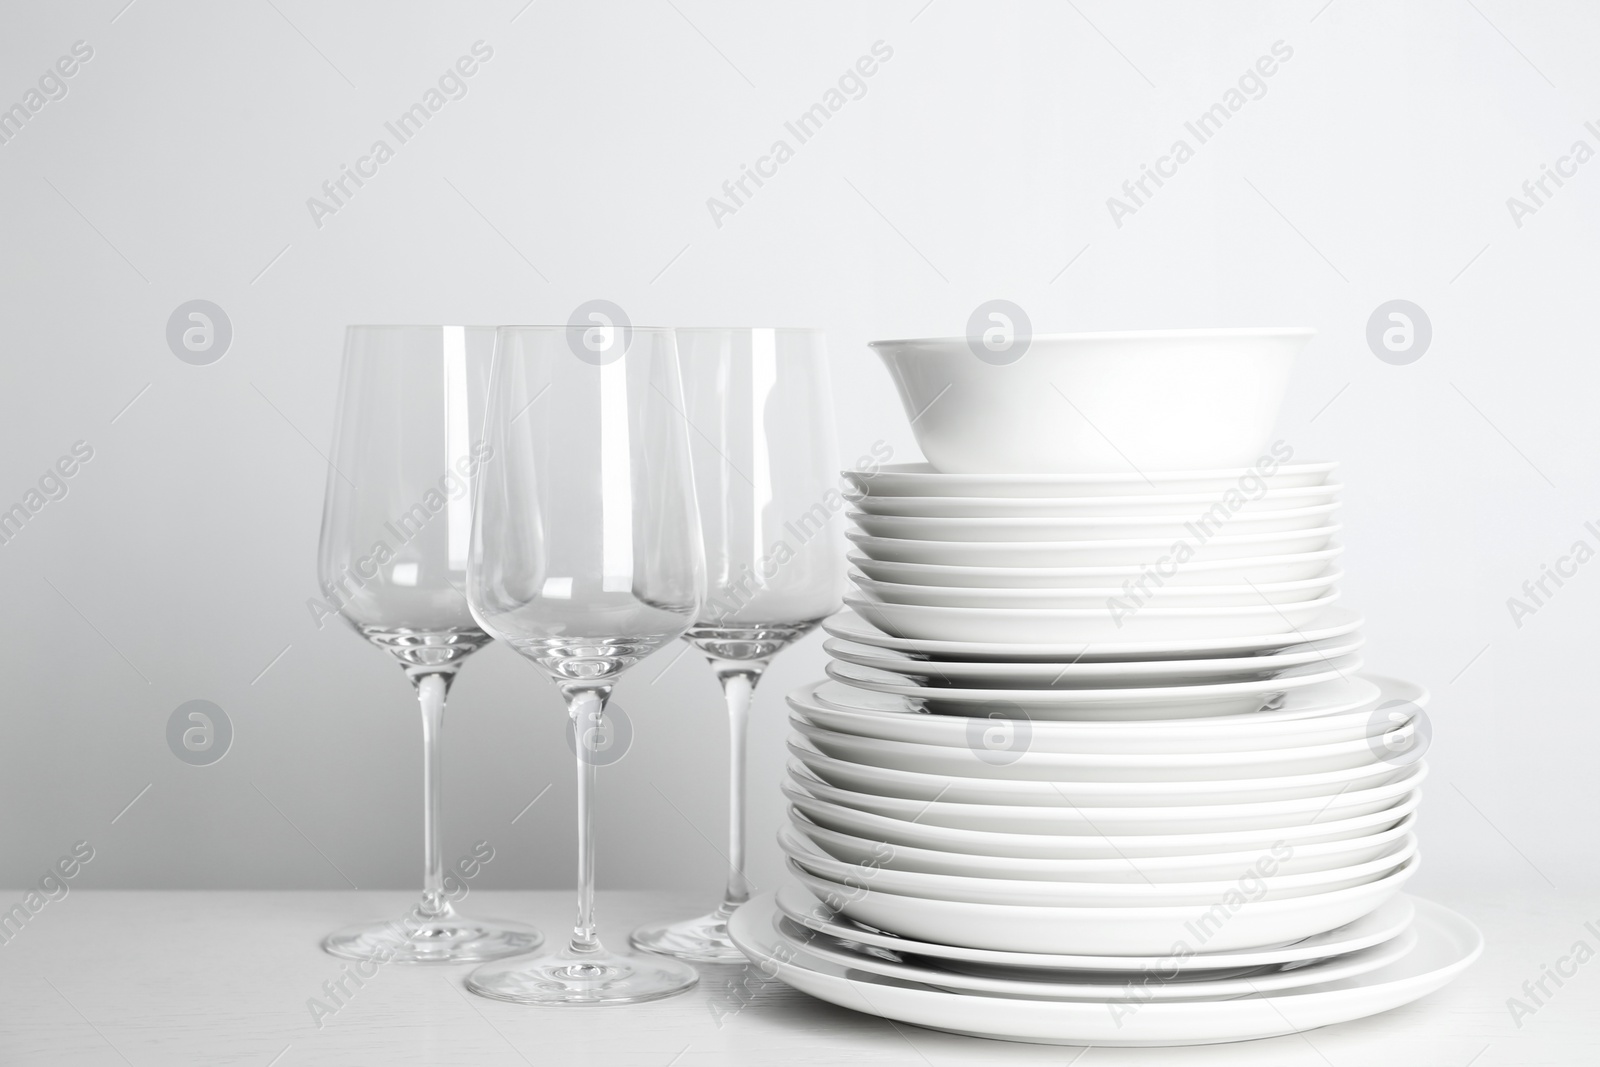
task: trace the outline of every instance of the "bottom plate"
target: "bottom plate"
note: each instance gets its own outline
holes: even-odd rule
[[[797,954],[776,932],[774,918],[779,913],[772,893],[754,898],[735,913],[729,928],[734,943],[766,973],[805,993],[844,1007],[893,1020],[969,1036],[1049,1044],[1136,1046],[1203,1044],[1273,1037],[1369,1016],[1406,1004],[1440,988],[1474,961],[1484,948],[1481,933],[1467,919],[1437,904],[1414,898],[1416,946],[1400,960],[1357,977],[1289,991],[1232,998],[1145,1002],[1098,999],[1039,999],[987,994],[958,994]]]

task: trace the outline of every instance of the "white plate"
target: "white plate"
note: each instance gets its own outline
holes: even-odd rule
[[[1321,485],[1270,489],[1253,496],[1226,497],[1221,493],[1041,497],[1031,498],[979,496],[897,496],[853,493],[848,496],[857,509],[868,514],[931,517],[1103,517],[1111,520],[1146,515],[1199,515],[1220,502],[1243,515],[1325,504],[1334,501],[1344,488],[1339,482]]]
[[[1353,610],[1336,607],[1293,630],[1283,626],[1278,632],[1253,636],[1161,639],[1053,642],[1011,642],[995,639],[980,641],[928,640],[890,635],[852,612],[842,612],[823,621],[822,627],[829,635],[877,647],[934,657],[982,661],[1012,661],[1096,662],[1110,660],[1153,660],[1209,658],[1226,655],[1244,655],[1280,650],[1357,632],[1363,619]]]
[[[1056,860],[969,855],[898,845],[824,828],[791,808],[788,822],[817,848],[842,862],[879,866],[891,870],[964,877],[1107,883],[1204,881],[1231,878],[1259,859],[1260,851],[1237,851],[1195,855]],[[1280,864],[1280,872],[1290,874],[1323,871],[1373,860],[1414,831],[1415,815],[1365,837],[1296,847]]]
[[[811,774],[830,785],[855,792],[922,801],[940,800],[954,803],[1096,808],[1103,806],[1175,806],[1248,803],[1325,796],[1334,791],[1375,787],[1404,777],[1406,768],[1382,762],[1334,771],[1285,776],[1194,781],[1049,781],[950,776],[915,772],[857,763],[825,755],[810,744],[791,739],[787,749]]]
[[[1399,961],[1356,978],[1286,992],[1228,999],[1147,1003],[1131,1011],[1102,1000],[1061,1000],[957,994],[808,958],[803,962],[793,958],[774,928],[772,895],[765,893],[743,906],[729,923],[732,939],[762,970],[797,989],[837,1005],[902,1022],[974,1036],[1048,1044],[1138,1046],[1214,1043],[1271,1037],[1370,1016],[1414,1001],[1445,985],[1479,957],[1484,943],[1481,934],[1469,921],[1441,906],[1413,897],[1417,946]]]
[[[1148,783],[1235,780],[1303,775],[1385,765],[1384,753],[1405,750],[1404,743],[1389,746],[1366,739],[1290,748],[1188,753],[1058,753],[1030,751],[1016,723],[1008,719],[993,720],[987,733],[959,747],[884,740],[830,730],[792,716],[791,727],[819,751],[834,758],[868,766],[971,779],[985,778],[1050,782],[1133,782]],[[1408,742],[1420,725],[1410,721],[1390,734]]]
[[[1172,951],[1177,944],[1221,950],[1273,945],[1332,929],[1373,911],[1400,890],[1419,866],[1416,856],[1383,878],[1335,891],[1278,899],[1249,899],[1238,886],[1212,901],[1185,904],[1119,907],[992,904],[930,899],[887,892],[871,886],[839,886],[789,865],[790,873],[827,905],[861,923],[917,940],[944,940],[974,948],[1096,955],[1127,953],[1146,955]]]
[[[1107,642],[1122,640],[1169,640],[1258,637],[1300,630],[1325,613],[1340,597],[1335,591],[1317,599],[1293,604],[1206,608],[1144,607],[1129,613],[1113,613],[1104,606],[1080,609],[1038,608],[962,608],[883,603],[848,595],[843,598],[845,604],[868,622],[896,636],[921,640],[1011,642],[1042,640],[1059,644]]]
[[[1022,717],[1054,720],[1195,718],[1216,715],[1233,715],[1286,706],[1291,699],[1301,705],[1314,701],[1319,707],[1339,702],[1348,688],[1342,684],[1359,670],[1360,658],[1352,656],[1291,669],[1271,678],[1246,681],[1225,681],[1192,685],[1121,688],[1089,688],[1001,689],[927,685],[901,675],[840,661],[828,661],[825,672],[835,680],[855,688],[924,701],[931,712],[965,715]]]
[[[1422,793],[1416,786],[1426,772],[1419,766],[1416,777],[1406,782],[1407,790],[1372,811],[1349,817],[1332,810],[1299,826],[1223,832],[1187,831],[1159,834],[1121,832],[1109,835],[1089,827],[1076,834],[997,832],[942,826],[872,813],[816,798],[784,782],[781,788],[794,807],[821,826],[894,845],[903,845],[980,856],[1057,859],[1101,859],[1120,857],[1141,860],[1147,857],[1198,855],[1269,848],[1280,841],[1295,847],[1359,838],[1394,825],[1418,809]]]
[[[881,950],[823,936],[779,914],[774,915],[775,932],[803,964],[817,960],[955,993],[1043,998],[1115,1000],[1129,996],[1132,986],[1140,1002],[1177,1001],[1271,993],[1351,979],[1394,963],[1414,949],[1417,935],[1408,929],[1384,944],[1290,968],[1252,968],[1239,971],[1203,972],[1173,975],[1165,969],[1134,978],[1113,972],[1014,972],[991,968],[945,967],[929,962],[886,957]]]
[[[1163,571],[1183,571],[1190,562],[1278,557],[1325,550],[1341,528],[1335,524],[1300,531],[1213,536],[1198,544],[1194,538],[1159,537],[1100,540],[988,541],[944,541],[880,537],[849,528],[845,535],[871,559],[952,566],[1052,568],[1095,566],[1131,566]]]
[[[1240,487],[1241,481],[1255,474],[1272,489],[1325,484],[1338,463],[1330,462],[1279,465],[1273,474],[1263,476],[1251,468],[1236,468],[1172,472],[1081,474],[962,474],[937,472],[930,463],[886,464],[872,471],[847,470],[840,472],[860,494],[876,496],[947,496],[993,498],[1054,498],[1084,496],[1145,496],[1153,494],[1219,494]]]
[[[1291,695],[1280,709],[1193,720],[1091,721],[1030,721],[1026,728],[1028,751],[1075,753],[1102,752],[1160,752],[1183,753],[1305,746],[1381,736],[1406,719],[1396,717],[1426,706],[1429,696],[1423,688],[1391,678],[1357,676],[1329,690],[1325,704]],[[920,701],[864,691],[834,681],[810,684],[788,695],[789,706],[809,721],[841,733],[949,747],[970,746],[983,740],[984,733],[996,726],[991,718],[930,714],[922,710]]]
[[[1137,805],[1078,807],[954,803],[946,801],[915,801],[841,789],[790,766],[788,780],[779,784],[785,796],[821,825],[837,826],[830,808],[872,814],[905,822],[1002,835],[1152,835],[1207,834],[1270,829],[1284,831],[1386,810],[1414,788],[1425,771],[1420,760],[1410,774],[1378,786],[1334,792],[1329,797],[1192,806]],[[801,800],[821,801],[822,805],[806,804]]]
[[[1060,542],[1093,541],[1132,539],[1188,539],[1199,545],[1218,535],[1236,536],[1296,532],[1331,525],[1339,506],[1336,502],[1278,511],[1231,513],[1218,506],[1219,514],[1210,514],[1203,507],[1186,514],[1137,516],[1113,519],[1095,516],[1057,517],[935,517],[870,514],[853,509],[845,515],[857,528],[874,537],[946,542]]]
[[[834,659],[922,680],[934,686],[955,685],[996,688],[1081,688],[1180,685],[1268,678],[1292,668],[1323,663],[1357,652],[1365,643],[1362,635],[1356,634],[1258,655],[1217,659],[1046,663],[931,660],[842,639],[826,639],[822,648]]]
[[[1023,567],[993,566],[957,566],[876,560],[857,551],[847,554],[848,562],[871,578],[886,582],[945,587],[1012,588],[1121,588],[1125,581],[1148,580],[1146,566]],[[1168,587],[1239,585],[1247,581],[1262,583],[1302,580],[1320,575],[1332,567],[1343,551],[1342,544],[1316,551],[1272,557],[1187,562],[1163,578]]]
[[[987,966],[1028,969],[1180,973],[1212,971],[1300,963],[1353,952],[1396,939],[1411,925],[1415,911],[1410,895],[1398,894],[1376,910],[1344,926],[1279,946],[1223,952],[1196,952],[1192,954],[1094,956],[995,951],[911,940],[863,926],[829,909],[801,885],[786,881],[773,896],[777,912],[799,925],[824,934],[865,945],[942,960],[952,965]]]
[[[886,892],[925,900],[1023,907],[1156,907],[1209,904],[1247,884],[1252,899],[1264,901],[1296,898],[1354,887],[1383,877],[1418,853],[1415,835],[1407,835],[1376,858],[1343,867],[1290,874],[1276,870],[1282,855],[1292,855],[1292,847],[1286,844],[1251,857],[1224,879],[1188,882],[1085,882],[1062,880],[1031,880],[937,874],[846,862],[827,855],[789,826],[778,830],[778,845],[794,865],[805,873],[834,884],[836,894],[847,895],[859,889]]]
[[[1120,604],[1126,610],[1140,611],[1160,607],[1232,607],[1300,603],[1328,595],[1344,576],[1337,570],[1292,582],[1267,582],[1228,586],[1172,586],[1132,595],[1119,588],[1014,588],[948,587],[879,581],[853,571],[847,576],[867,599],[891,603],[955,607],[1006,608],[1090,608],[1109,613]]]

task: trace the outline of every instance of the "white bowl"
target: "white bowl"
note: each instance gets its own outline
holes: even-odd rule
[[[1083,609],[942,607],[907,604],[889,604],[853,596],[844,596],[844,603],[868,622],[893,636],[948,641],[1086,643],[1120,640],[1247,637],[1300,629],[1323,613],[1340,598],[1336,591],[1317,599],[1298,603],[1206,608],[1140,607],[1132,611],[1114,611],[1105,606]]]
[[[935,469],[951,472],[1047,472],[1070,473],[1162,471],[1254,465],[1265,456],[1295,357],[1315,333],[1307,327],[1136,331],[1032,336],[1022,357],[1003,365],[978,357],[967,338],[888,340],[869,343],[889,367],[920,449]]]
[[[1200,543],[1214,536],[1297,532],[1333,524],[1339,503],[1326,503],[1278,511],[1230,513],[1220,507],[1213,513],[1198,508],[1193,513],[1120,517],[1082,516],[1056,517],[937,517],[870,514],[855,509],[847,513],[848,520],[870,536],[916,540],[974,542],[1106,541],[1132,539],[1186,539]]]
[[[850,499],[862,513],[887,516],[992,518],[1055,517],[1093,518],[1110,521],[1147,516],[1197,515],[1219,503],[1223,495],[1214,493],[1119,495],[1095,497],[1000,497],[855,495]],[[1323,485],[1270,489],[1251,496],[1240,495],[1235,511],[1246,516],[1331,504],[1344,488],[1339,482]]]
[[[852,485],[855,495],[1008,499],[1129,496],[1136,497],[1203,494],[1214,497],[1235,489],[1247,495],[1256,491],[1263,482],[1270,490],[1324,485],[1338,465],[1332,461],[1261,468],[1234,468],[1199,471],[1157,471],[1091,474],[960,474],[939,472],[929,463],[887,464],[872,470],[840,472]]]
[[[1191,537],[1118,538],[1105,540],[981,541],[949,541],[878,537],[856,529],[847,529],[846,536],[871,558],[879,560],[958,566],[1044,568],[1100,566],[1125,566],[1181,573],[1193,563],[1220,560],[1243,561],[1313,552],[1327,548],[1341,527],[1337,524],[1299,531],[1217,535],[1201,541]]]
[[[854,551],[847,556],[849,563],[874,580],[912,585],[966,588],[1033,588],[1066,589],[1120,587],[1126,582],[1146,578],[1147,568],[1140,566],[1020,567],[999,566],[957,566],[878,560]],[[1262,584],[1309,579],[1330,571],[1343,551],[1342,544],[1316,551],[1273,557],[1252,557],[1206,561],[1190,560],[1164,579],[1164,588],[1239,585],[1247,581]]]
[[[1256,582],[1227,586],[1146,586],[1137,593],[1115,587],[1054,589],[1045,587],[1015,588],[948,587],[880,581],[852,571],[848,577],[867,598],[888,603],[921,604],[935,606],[1005,608],[1009,607],[1104,608],[1117,601],[1151,607],[1237,607],[1305,602],[1327,595],[1344,575],[1337,570],[1314,577],[1290,582]]]
[[[1106,955],[1172,952],[1175,945],[1193,946],[1199,930],[1205,950],[1214,951],[1275,945],[1320,933],[1348,923],[1376,909],[1398,892],[1414,872],[1419,862],[1416,856],[1383,878],[1335,891],[1281,899],[1246,899],[1238,889],[1233,896],[1184,906],[1019,906],[936,900],[892,893],[867,886],[842,886],[800,870],[795,876],[828,907],[873,928],[912,938],[994,950]]]

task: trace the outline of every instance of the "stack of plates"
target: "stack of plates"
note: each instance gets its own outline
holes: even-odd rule
[[[1480,951],[1477,932],[1459,916],[1400,892],[1421,862],[1413,830],[1424,777],[1425,691],[1401,680],[1360,675],[1360,618],[1338,606],[1337,484],[1327,463],[1275,469],[1152,475],[958,475],[910,464],[858,476],[852,610],[826,622],[829,679],[792,694],[788,823],[779,834],[793,881],[740,911],[731,930],[741,947],[786,982],[836,1004],[934,1028],[1028,1041],[1106,1044],[1204,1043],[1282,1034],[1386,1010],[1438,988]]]

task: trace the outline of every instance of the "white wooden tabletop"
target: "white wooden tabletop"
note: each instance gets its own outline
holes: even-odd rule
[[[1433,897],[1467,914],[1484,929],[1489,945],[1483,958],[1455,984],[1416,1004],[1367,1020],[1267,1041],[1184,1049],[1051,1048],[963,1038],[888,1022],[821,1003],[743,967],[705,968],[698,989],[670,1000],[615,1008],[531,1008],[484,1000],[463,991],[468,966],[384,966],[319,1026],[307,1004],[345,965],[317,948],[321,934],[352,921],[401,914],[413,898],[401,892],[253,892],[79,891],[46,905],[0,948],[0,1065],[248,1065],[254,1067],[471,1064],[492,1067],[597,1064],[637,1067],[706,1067],[710,1065],[851,1064],[938,1067],[972,1064],[1262,1064],[1325,1067],[1600,1064],[1600,961],[1564,962],[1580,940],[1600,950],[1600,897],[1482,889]],[[551,940],[564,936],[573,908],[567,892],[472,893],[469,912],[535,921]],[[601,893],[602,935],[620,947],[630,926],[650,918],[688,913],[697,902],[668,893]],[[1540,980],[1546,966],[1572,972],[1535,1005],[1522,986]],[[1515,1019],[1506,1001],[1513,996],[1535,1010]]]

